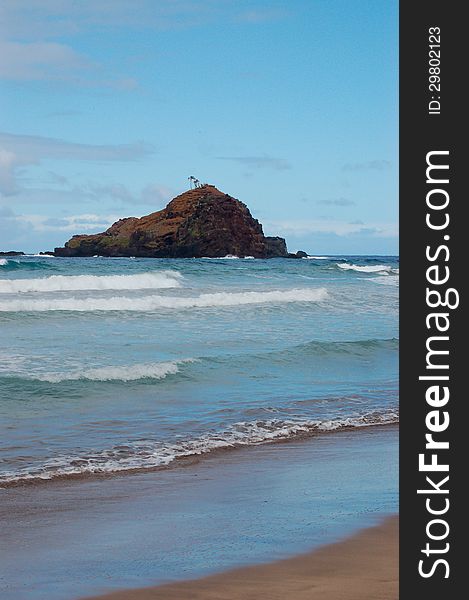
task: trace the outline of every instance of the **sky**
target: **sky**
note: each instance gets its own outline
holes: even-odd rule
[[[290,251],[301,249],[313,254],[398,254],[398,13],[397,0],[55,0],[2,0],[0,7],[0,250],[41,251],[63,245],[73,234],[101,232],[122,216],[140,216],[163,208],[171,198],[187,189],[190,174],[245,202],[268,234],[286,237]]]

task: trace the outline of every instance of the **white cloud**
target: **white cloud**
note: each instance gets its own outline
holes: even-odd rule
[[[14,41],[0,41],[0,79],[15,81],[44,81],[61,82],[71,85],[88,88],[93,87],[108,88],[123,91],[131,91],[139,87],[136,78],[108,73],[100,64],[83,55],[78,53],[69,46],[61,43],[51,42],[33,42],[21,43]]]
[[[1,245],[0,250],[5,251],[12,250],[16,250],[30,237],[32,226],[18,219],[17,215],[7,208],[0,208],[0,239]]]
[[[126,162],[139,160],[153,153],[155,148],[146,142],[140,141],[129,144],[99,145],[69,142],[64,140],[39,136],[22,135],[0,132],[0,193],[11,195],[18,191],[18,177],[21,172],[21,168],[31,165],[36,165],[47,159],[105,162],[121,161]]]
[[[13,211],[10,207],[2,206],[0,206],[0,217],[5,218],[15,217],[15,215]]]
[[[0,132],[0,147],[20,155],[23,161],[25,160],[34,162],[43,158],[72,159],[88,161],[134,161],[153,153],[155,148],[146,142],[140,141],[129,144],[101,145],[77,143],[55,138],[30,135],[22,135]]]
[[[264,230],[285,236],[298,237],[311,234],[331,234],[339,236],[363,235],[367,235],[375,237],[398,237],[398,227],[396,223],[377,223],[349,222],[337,220],[319,220],[294,220],[268,221],[264,223]]]
[[[93,185],[83,186],[83,192],[86,194],[91,196],[96,199],[106,197],[126,203],[133,203],[135,200],[134,196],[127,187],[118,183],[113,184],[103,185]]]
[[[15,214],[9,207],[0,207],[0,250],[19,250],[30,252],[49,249],[61,245],[73,235],[79,233],[90,234],[104,231],[119,219],[121,215],[108,214],[102,215],[90,213],[52,217],[44,215],[30,214]]]
[[[12,152],[0,146],[0,191],[7,195],[11,195],[17,190],[17,186],[15,176],[15,170],[18,165],[18,160],[16,155]]]
[[[149,184],[143,188],[140,196],[139,203],[146,204],[159,205],[162,209],[176,194],[172,189],[160,184]]]
[[[87,31],[105,28],[141,28],[163,30],[185,28],[216,22],[243,22],[255,24],[280,18],[288,14],[289,3],[282,0],[272,0],[267,7],[259,0],[189,0],[89,0],[78,2],[71,0],[2,0],[0,7],[0,20],[12,38],[29,39],[46,39],[76,35]]]
[[[96,184],[90,183],[88,184],[74,187],[73,192],[94,201],[106,198],[126,204],[141,205],[150,205],[156,210],[164,207],[176,194],[173,190],[163,185],[155,183],[149,184],[143,187],[140,192],[136,193],[132,192],[128,187],[120,183],[102,184]]]
[[[92,60],[62,42],[64,37],[70,38],[88,33],[103,33],[122,30],[168,30],[195,27],[212,23],[232,23],[241,22],[257,24],[279,18],[287,14],[281,5],[286,3],[280,0],[280,6],[266,7],[258,0],[246,0],[242,2],[230,0],[87,0],[80,2],[69,0],[3,0],[0,4],[0,37],[5,41],[0,41],[0,78],[18,81],[55,81],[83,87],[104,87],[128,92],[139,86],[135,77],[110,72],[96,57]]]
[[[74,234],[85,233],[92,233],[104,231],[123,216],[119,215],[99,215],[90,213],[76,215],[56,217],[30,214],[26,215],[19,215],[15,217],[16,221],[30,226],[33,232],[70,232]]]
[[[49,42],[22,43],[6,41],[0,41],[0,77],[9,80],[64,80],[71,81],[79,71],[93,67],[93,62],[77,53],[70,47],[60,43]]]

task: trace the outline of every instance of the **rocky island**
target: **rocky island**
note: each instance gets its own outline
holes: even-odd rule
[[[140,218],[132,217],[121,219],[104,232],[91,235],[75,235],[61,248],[55,248],[54,255],[64,257],[80,257],[93,256],[175,258],[223,257],[227,255],[250,256],[257,258],[289,257],[295,258],[307,255],[302,252],[292,254],[288,253],[284,238],[264,236],[261,223],[253,218],[247,206],[240,201],[222,192],[212,185],[206,184],[187,191],[171,200],[165,208]]]

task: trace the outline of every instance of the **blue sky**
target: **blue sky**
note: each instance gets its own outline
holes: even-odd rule
[[[393,0],[68,0],[3,0],[0,9],[0,249],[46,250],[62,244],[74,234],[102,231],[120,217],[145,215],[163,207],[169,199],[187,189],[187,176],[193,175],[244,201],[268,234],[285,236],[291,250],[304,249],[314,254],[397,254],[398,167],[397,2]]]

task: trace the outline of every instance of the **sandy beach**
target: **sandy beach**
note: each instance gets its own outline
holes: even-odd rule
[[[345,570],[340,566],[339,557],[329,560],[328,545],[334,544],[382,523],[385,518],[398,512],[396,492],[398,431],[395,425],[340,433],[282,444],[268,444],[214,455],[190,466],[129,476],[65,481],[2,490],[0,520],[2,524],[0,596],[6,600],[67,600],[90,597],[151,586],[185,585],[184,581],[221,581],[236,568],[268,579],[293,565],[308,576],[314,571],[308,553],[326,548],[324,579],[316,578],[316,584],[335,579],[338,572],[349,573],[354,564],[362,575],[366,564],[366,577],[378,575],[378,551],[365,543],[360,555],[355,549],[343,551]],[[373,539],[382,544],[388,537],[380,534]],[[383,567],[392,572],[391,564],[385,561]],[[379,575],[378,579],[390,580],[390,575]],[[392,553],[386,546],[386,561]],[[335,566],[333,579],[330,565]]]
[[[253,600],[269,599],[310,600],[314,599],[329,600],[393,600],[398,598],[398,516],[392,516],[377,526],[363,530],[346,540],[329,545],[307,554],[269,564],[242,568],[196,580],[148,588],[122,591],[93,597],[102,600]]]

